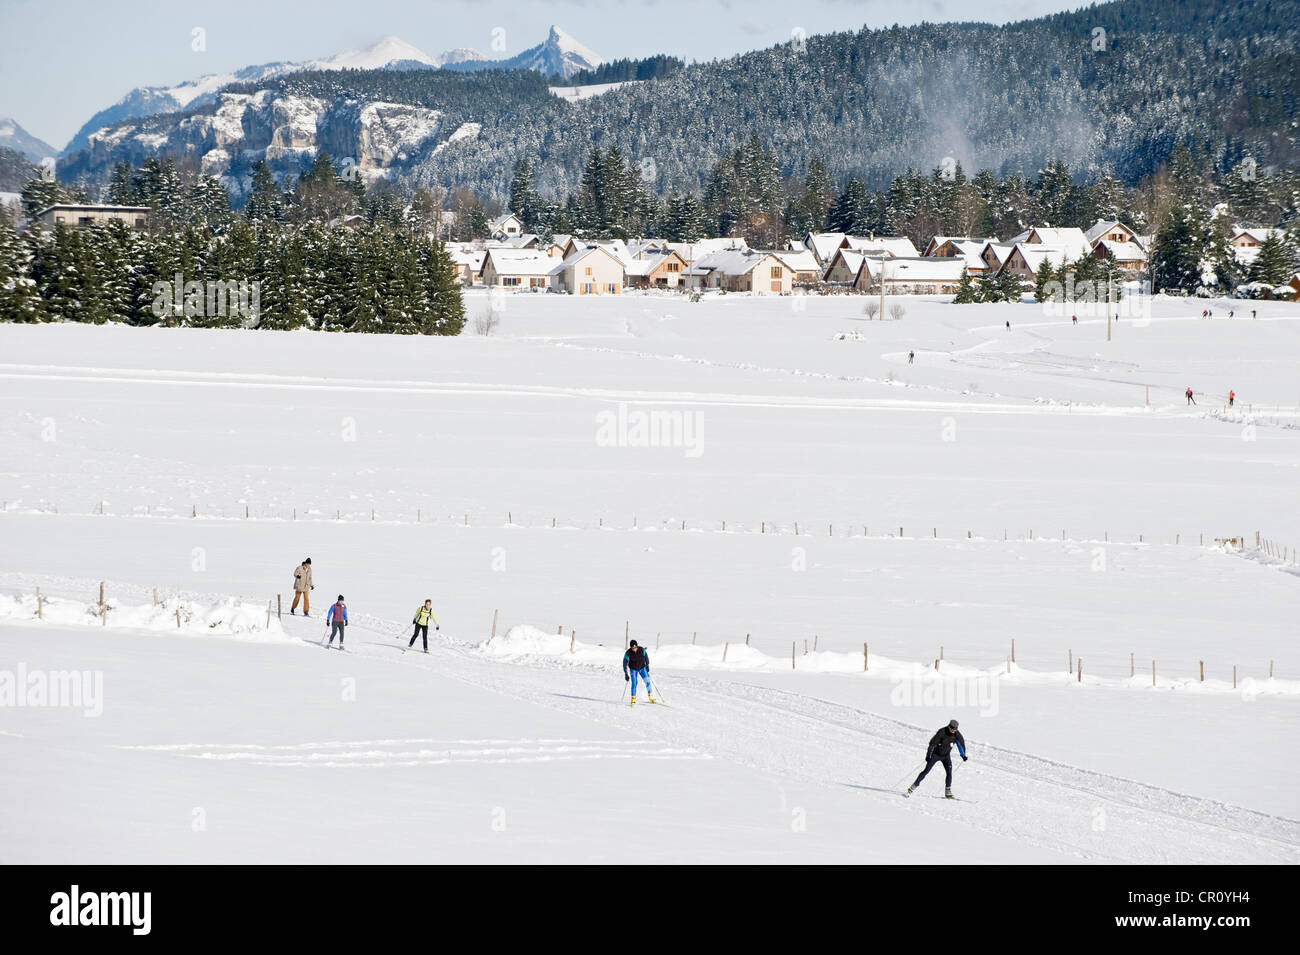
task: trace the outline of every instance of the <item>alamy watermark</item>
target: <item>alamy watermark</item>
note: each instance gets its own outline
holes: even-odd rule
[[[902,707],[934,707],[948,709],[967,707],[978,707],[981,716],[997,716],[999,708],[999,674],[979,674],[961,677],[946,677],[927,673],[923,675],[892,677],[891,705]]]
[[[596,444],[600,447],[643,448],[682,448],[686,458],[699,458],[703,452],[703,414],[697,411],[675,410],[630,410],[627,402],[619,402],[616,410],[602,410],[597,415]]]
[[[103,714],[103,671],[55,670],[29,669],[25,663],[19,662],[15,670],[0,669],[0,708],[32,707],[81,709],[85,717],[96,718]]]
[[[260,316],[260,281],[185,281],[183,273],[177,272],[172,282],[158,281],[153,284],[151,292],[154,298],[150,311],[158,318],[178,317],[195,318],[242,317],[255,323]]]

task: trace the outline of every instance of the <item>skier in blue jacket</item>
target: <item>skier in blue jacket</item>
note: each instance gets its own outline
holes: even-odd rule
[[[348,613],[343,595],[340,594],[336,603],[330,606],[325,623],[331,628],[327,646],[331,646],[336,634],[339,639],[339,650],[343,649],[345,629],[348,623]]]
[[[637,700],[637,685],[638,677],[644,682],[650,703],[659,703],[655,697],[649,674],[649,661],[648,652],[639,646],[636,640],[632,640],[623,659],[623,668],[625,676],[625,681],[631,681],[631,705],[635,707]]]
[[[942,763],[946,771],[945,794],[946,798],[954,798],[952,791],[952,763],[950,754],[952,743],[956,743],[962,760],[967,761],[963,735],[958,731],[958,721],[953,718],[947,726],[940,728],[931,739],[927,748],[925,767],[908,790],[908,794],[914,792],[934,765]]]

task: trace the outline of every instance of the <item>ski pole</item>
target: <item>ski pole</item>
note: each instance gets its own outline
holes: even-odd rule
[[[909,770],[905,777],[899,780],[892,788],[896,789],[903,785],[910,778],[924,766],[924,764],[919,764],[915,769],[915,771]]]
[[[657,692],[659,696],[661,701],[666,705],[666,700],[663,696],[660,683],[657,678],[653,684],[655,688],[654,692]]]

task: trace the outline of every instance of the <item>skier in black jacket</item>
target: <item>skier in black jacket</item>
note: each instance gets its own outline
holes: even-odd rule
[[[946,770],[945,793],[946,798],[954,798],[952,791],[952,763],[950,753],[952,743],[956,743],[962,760],[967,761],[963,735],[958,731],[958,721],[953,719],[946,726],[939,729],[930,740],[927,749],[925,767],[907,791],[909,795],[916,790],[925,777],[936,764],[941,763]]]
[[[623,659],[623,668],[625,676],[625,681],[631,681],[631,705],[635,707],[637,700],[637,684],[638,678],[644,683],[647,691],[649,702],[656,703],[660,702],[655,697],[649,674],[649,661],[648,652],[638,645],[637,641],[632,639]]]

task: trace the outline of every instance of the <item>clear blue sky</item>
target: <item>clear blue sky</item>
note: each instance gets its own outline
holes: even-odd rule
[[[512,55],[543,40],[552,22],[606,59],[668,53],[689,60],[706,60],[787,41],[796,27],[809,34],[930,21],[973,20],[1000,23],[1082,6],[1082,0],[910,0],[650,0],[325,0],[0,0],[0,117],[10,116],[31,133],[60,149],[89,117],[137,86],[172,84],[201,75],[279,60],[302,60],[366,46],[385,35],[396,35],[431,55],[456,47],[472,47],[495,58]],[[206,30],[206,52],[191,50],[192,29]],[[492,30],[505,28],[506,52],[492,51]]]

